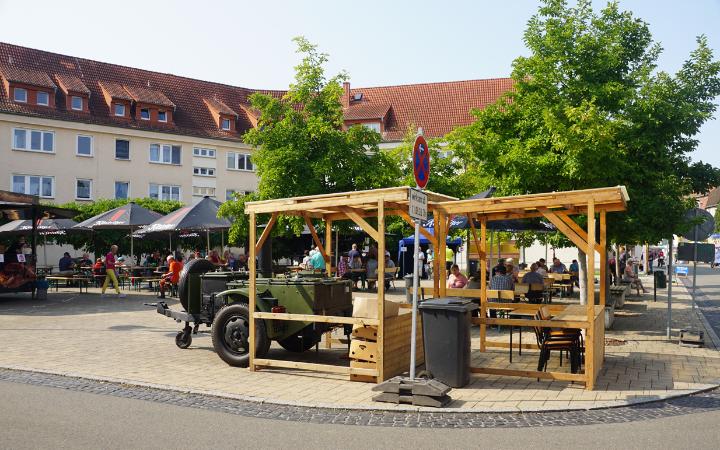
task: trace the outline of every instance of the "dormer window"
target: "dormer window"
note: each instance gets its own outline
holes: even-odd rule
[[[27,90],[23,88],[16,88],[18,87],[14,88],[14,97],[13,97],[15,102],[26,103],[27,103]]]
[[[36,100],[37,105],[48,106],[49,104],[49,94],[46,92],[42,91],[38,91],[37,93]]]
[[[230,131],[231,129],[231,121],[228,119],[222,119],[221,122],[221,129],[226,131]]]
[[[123,104],[119,104],[115,103],[113,109],[115,117],[116,116],[124,117],[126,115],[125,112],[125,105]]]
[[[149,108],[142,108],[140,112],[140,116],[142,120],[150,120],[150,112]]]
[[[167,122],[167,112],[162,110],[161,110],[159,111],[158,112],[158,121],[161,122]]]
[[[81,111],[84,109],[83,100],[83,98],[78,96],[72,96],[71,99],[71,108],[72,110]]]

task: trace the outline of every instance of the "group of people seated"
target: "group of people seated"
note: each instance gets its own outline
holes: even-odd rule
[[[343,278],[353,280],[355,290],[358,282],[364,283],[367,281],[369,289],[375,280],[379,278],[377,273],[378,267],[378,250],[376,246],[371,246],[365,256],[359,251],[356,244],[352,244],[351,250],[343,254],[338,264],[337,272],[337,276]],[[384,256],[384,260],[385,268],[396,268],[395,264],[390,256],[390,252],[386,250]],[[393,274],[389,273],[385,273],[383,277],[386,289],[389,289]]]
[[[73,274],[77,269],[86,268],[90,268],[93,266],[93,262],[89,257],[89,253],[83,253],[80,258],[72,258],[68,252],[64,252],[63,257],[60,258],[58,262],[58,275],[66,275]]]

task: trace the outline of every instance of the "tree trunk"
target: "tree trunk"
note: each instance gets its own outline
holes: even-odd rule
[[[582,249],[578,248],[578,255],[579,271],[578,275],[579,279],[580,305],[586,305],[587,301],[587,264],[586,253]]]

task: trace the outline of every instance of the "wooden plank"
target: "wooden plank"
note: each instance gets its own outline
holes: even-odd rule
[[[438,238],[436,241],[436,245],[433,250],[435,252],[433,262],[433,288],[432,297],[438,297],[440,294],[439,288],[440,284],[440,260],[438,255],[440,246]],[[438,211],[434,209],[433,214],[434,221],[433,222],[434,234],[436,237],[440,236],[439,233],[440,229],[439,224],[440,216]]]
[[[507,342],[488,341],[486,343],[486,347],[495,348],[509,348],[511,343]],[[539,348],[537,344],[530,344],[526,343],[521,345],[523,349],[537,350]],[[520,344],[517,342],[513,342],[512,347],[515,348],[519,348]]]
[[[249,256],[248,260],[249,278],[249,288],[248,292],[249,310],[249,353],[249,371],[255,371],[256,367],[254,362],[255,358],[255,319],[254,314],[256,307],[256,247],[253,245],[249,245]],[[249,242],[252,243],[256,242],[256,215],[252,211],[249,215]]]
[[[331,257],[333,253],[332,250],[332,220],[325,219],[325,254],[329,257],[326,261],[326,272],[327,276],[332,276],[332,259]]]
[[[298,321],[320,323],[353,324],[369,326],[377,326],[379,322],[378,319],[368,318],[360,318],[341,316],[328,316],[322,315],[300,314],[281,313],[261,312],[255,312],[254,317],[258,319],[293,321]]]
[[[438,274],[439,282],[439,296],[444,297],[446,296],[446,281],[448,277],[446,265],[446,244],[447,230],[445,227],[446,221],[446,217],[441,210],[435,225],[439,227],[436,235],[438,240],[438,250],[435,256],[436,260],[438,260],[440,265]]]
[[[528,327],[540,327],[563,328],[585,329],[590,327],[589,323],[585,321],[557,320],[553,319],[549,320],[521,319],[489,318],[478,318],[473,319],[488,325],[510,325]]]
[[[481,227],[480,245],[481,259],[479,260],[480,270],[481,295],[480,306],[480,317],[486,317],[487,315],[487,246],[487,219],[484,217],[480,219]],[[480,351],[485,351],[486,347],[486,324],[480,324]]]
[[[521,311],[536,311],[543,307],[547,308],[551,313],[558,314],[562,313],[569,305],[555,304],[542,304],[520,303],[510,303],[488,302],[487,309],[503,309]]]
[[[259,202],[249,202],[245,204],[245,210],[247,214],[251,211],[257,213],[286,212],[297,211],[310,211],[314,209],[340,210],[337,207],[346,206],[355,206],[376,205],[379,198],[387,199],[389,201],[406,201],[408,196],[407,187],[404,188],[390,188],[394,190],[384,190],[380,189],[376,190],[351,192],[313,196],[305,198],[300,197],[276,200],[272,200]]]
[[[379,240],[378,236],[378,232],[353,209],[348,207],[342,207],[341,210],[356,224],[364,231],[374,240],[377,242]]]
[[[478,255],[481,260],[485,260],[486,256],[483,249],[481,248],[480,241],[478,237],[476,228],[474,224],[474,215],[470,214],[467,214],[467,218],[469,222],[471,231],[475,245],[478,250],[479,254]]]
[[[556,215],[566,224],[574,231],[578,234],[583,241],[589,242],[587,234],[579,225],[568,216],[565,212],[557,211]],[[595,243],[595,250],[600,253],[602,252],[600,244]]]
[[[384,370],[385,358],[384,352],[385,310],[385,288],[384,277],[380,277],[376,283],[377,284],[378,318],[378,353],[377,357],[378,369],[378,380],[385,380]],[[385,210],[384,199],[380,198],[377,202],[377,212],[378,210],[377,225],[378,261],[377,274],[384,274],[385,270]]]
[[[606,211],[600,211],[600,236],[599,238],[600,242],[599,246],[600,248],[599,252],[600,256],[600,301],[599,299],[600,306],[605,306],[607,291],[607,276],[608,264],[607,260],[608,254],[607,248],[606,217]],[[648,255],[647,250],[645,255]]]
[[[343,366],[339,366],[324,364],[310,363],[294,361],[277,360],[264,358],[264,359],[256,359],[256,365],[264,367],[283,368],[298,369],[318,372],[322,372],[351,375],[352,374],[370,376],[378,376],[377,370],[369,369],[354,368]]]
[[[255,251],[258,253],[260,252],[263,245],[269,236],[276,221],[279,213],[272,213],[271,217],[267,225],[263,231],[258,242],[257,242]]]
[[[308,228],[312,236],[314,243],[318,248],[327,264],[330,260],[326,253],[323,245],[319,238],[319,237],[310,217],[305,213],[303,213],[303,217]]]
[[[586,351],[585,357],[587,381],[586,382],[586,389],[593,390],[595,381],[595,345],[594,341],[596,334],[594,329],[595,317],[595,310],[594,306],[595,292],[594,280],[595,268],[595,249],[594,243],[596,242],[595,229],[595,213],[594,208],[595,202],[592,197],[588,201],[587,225],[588,243],[586,250],[587,256],[587,282],[586,280],[587,292],[586,299],[587,318],[589,325],[587,332],[589,342],[585,343]]]
[[[556,214],[549,210],[544,208],[539,209],[547,219],[572,242],[576,247],[584,249],[588,246],[587,241],[583,239],[576,233],[556,215]]]
[[[471,367],[470,369],[471,373],[479,374],[522,377],[533,378],[547,379],[563,381],[585,381],[585,374],[574,374],[566,372],[552,372],[530,371],[481,367]]]

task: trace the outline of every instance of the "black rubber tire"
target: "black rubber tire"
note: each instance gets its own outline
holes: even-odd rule
[[[216,315],[212,325],[211,333],[213,346],[219,357],[229,365],[239,367],[249,367],[249,348],[248,344],[249,328],[249,308],[247,303],[238,302],[221,308]],[[270,341],[267,335],[264,320],[256,320],[255,332],[256,357],[261,358],[266,355],[270,346]]]
[[[192,336],[190,332],[184,331],[179,331],[175,338],[175,342],[178,347],[182,349],[186,349],[189,348],[192,342]]]
[[[216,267],[213,263],[205,259],[194,259],[187,263],[182,269],[178,283],[178,296],[181,304],[187,312],[188,300],[187,277],[190,274],[201,274],[215,269]]]
[[[278,341],[279,344],[286,350],[291,352],[300,353],[304,352],[310,349],[318,342],[319,342],[315,335],[312,325],[309,325],[293,335]]]

